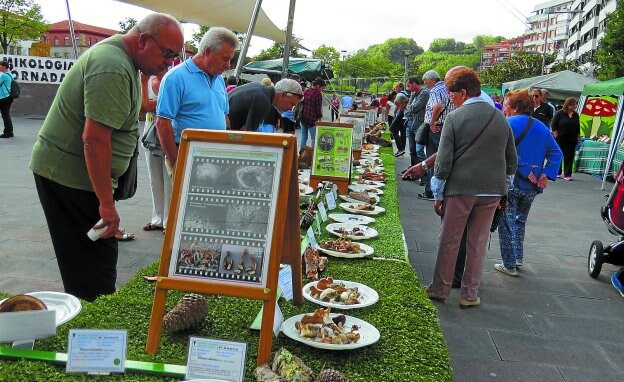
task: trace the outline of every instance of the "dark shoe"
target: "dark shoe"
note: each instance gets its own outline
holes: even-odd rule
[[[15,136],[12,134],[8,135],[10,134],[6,134],[2,133],[4,134],[0,134],[0,138],[11,138]]]
[[[425,291],[427,295],[431,300],[443,303],[445,302],[445,298],[437,296],[427,288]]]
[[[398,151],[393,155],[396,157],[402,157],[405,153],[405,151],[404,150],[400,150]]]
[[[461,287],[461,282],[455,282],[455,280],[452,284],[452,288],[455,289],[460,289]]]
[[[475,300],[465,300],[460,298],[459,303],[460,310],[461,309],[465,309],[479,306],[480,304],[480,298],[478,298]]]
[[[418,198],[423,200],[434,201],[435,199],[432,193],[428,193],[424,192],[426,193],[421,193],[417,195]]]
[[[426,186],[427,182],[422,180],[420,182],[420,186]]]
[[[617,276],[618,272],[614,272],[612,275],[611,279],[611,283],[620,294],[623,298],[624,296],[624,287],[619,280]]]

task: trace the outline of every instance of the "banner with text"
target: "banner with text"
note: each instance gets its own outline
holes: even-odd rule
[[[8,61],[10,70],[18,82],[31,83],[54,84],[60,84],[63,80],[69,70],[77,60],[60,58],[46,57],[7,55],[0,55],[2,60]]]

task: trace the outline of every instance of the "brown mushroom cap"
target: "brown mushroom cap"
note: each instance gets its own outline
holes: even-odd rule
[[[616,105],[609,101],[599,98],[593,98],[588,101],[585,106],[581,113],[587,115],[598,117],[607,117],[616,115],[617,111]]]

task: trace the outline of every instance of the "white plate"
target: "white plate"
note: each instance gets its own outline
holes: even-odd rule
[[[360,174],[362,174],[366,172],[381,172],[385,169],[384,168],[383,166],[376,166],[378,167],[374,167],[371,171],[370,169],[365,169],[360,167],[356,168],[356,172]]]
[[[341,237],[343,236],[338,232],[342,228],[348,230],[352,230],[357,227],[365,233],[361,236],[351,235],[347,235],[347,238],[354,240],[364,240],[373,238],[378,236],[378,231],[373,228],[363,225],[356,224],[350,223],[331,223],[326,226],[327,231],[336,236]]]
[[[378,158],[367,158],[363,159],[359,159],[360,165],[365,165],[371,163],[375,163],[379,166],[383,165],[383,160],[382,160]]]
[[[330,344],[318,342],[301,337],[295,327],[295,323],[301,320],[305,314],[301,314],[289,318],[285,321],[282,324],[281,330],[287,337],[312,347],[329,350],[348,350],[355,349],[371,345],[377,342],[380,338],[380,333],[375,327],[365,321],[350,316],[346,316],[346,321],[344,327],[349,331],[353,324],[359,327],[360,338],[358,342],[349,344]],[[330,317],[338,316],[335,313],[331,313]]]
[[[348,288],[352,288],[356,287],[358,288],[360,304],[347,305],[322,301],[313,297],[310,292],[310,288],[318,283],[318,281],[314,281],[307,284],[303,287],[303,296],[308,300],[322,306],[335,308],[344,310],[361,308],[373,305],[379,300],[379,295],[375,290],[363,284],[355,282],[348,281],[334,280],[334,283],[342,283]]]
[[[339,195],[339,197],[343,200],[347,202],[354,203],[358,203],[369,204],[371,203],[366,203],[362,201],[352,198],[346,195]],[[375,201],[374,205],[375,204],[379,203],[379,197],[374,195],[371,196]]]
[[[375,219],[371,217],[353,214],[341,214],[333,213],[328,215],[330,219],[340,223],[364,224],[367,224],[375,222]]]
[[[309,177],[303,176],[299,176],[298,179],[299,184],[309,185]]]
[[[361,155],[362,158],[367,158],[378,157],[379,155],[379,153],[375,152],[363,151]]]
[[[351,183],[352,185],[363,186],[369,186],[377,188],[380,188],[385,187],[385,182],[377,181],[373,181],[365,180],[366,183],[364,184],[357,183],[357,181],[355,181]]]
[[[299,189],[299,195],[308,195],[313,193],[313,191],[312,187],[309,186],[304,184],[299,183],[298,185]]]
[[[384,193],[380,188],[376,188],[375,186],[363,185],[356,184],[352,184],[348,186],[349,190],[357,192],[365,192],[370,195],[372,196],[381,195]],[[378,192],[371,192],[372,189],[376,190]]]
[[[359,203],[340,203],[340,207],[349,212],[355,213],[357,214],[372,215],[376,215],[386,211],[385,210],[384,208],[379,206],[373,206],[375,210],[369,211],[371,210],[360,210],[353,208],[348,207],[351,205],[358,204],[365,204],[361,202]]]
[[[55,311],[55,315],[56,325],[59,326],[75,317],[81,310],[81,304],[78,298],[72,295],[66,293],[49,291],[38,292],[26,293],[28,295],[38,298],[46,305],[48,310]],[[6,299],[0,301],[0,304],[6,300]]]
[[[334,257],[345,258],[361,258],[365,257],[372,256],[375,250],[371,247],[362,243],[358,243],[362,252],[360,253],[347,253],[335,251],[323,248],[319,246],[317,249],[322,252],[326,254]]]

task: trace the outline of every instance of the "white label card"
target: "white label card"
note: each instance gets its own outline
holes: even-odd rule
[[[127,346],[127,330],[102,330],[80,329],[71,329],[69,333],[67,361],[66,368],[67,372],[84,372],[96,374],[119,373],[123,373],[125,368],[125,362]]]
[[[327,211],[325,207],[325,205],[322,201],[318,203],[318,209],[319,211],[323,222],[326,222],[328,219]]]
[[[279,271],[278,284],[282,291],[284,298],[289,301],[293,299],[293,294],[292,273],[292,269],[289,264]]]
[[[317,234],[320,235],[321,235],[321,228],[322,224],[320,214],[315,214],[316,228]]]
[[[279,304],[276,303],[274,318],[273,332],[275,337],[278,337],[284,318],[283,314],[280,309]]]
[[[313,249],[319,248],[318,247],[318,246],[313,229],[310,227],[307,232],[307,236]]]
[[[187,365],[186,379],[191,380],[196,379],[235,382],[243,382],[244,376],[247,344],[245,343],[198,337],[190,337]]]
[[[336,199],[333,192],[328,192],[325,197],[327,202],[327,206],[329,210],[334,210],[336,207]]]

